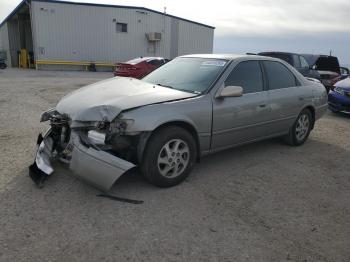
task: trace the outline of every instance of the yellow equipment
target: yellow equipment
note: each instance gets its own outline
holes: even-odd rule
[[[22,49],[20,50],[19,59],[19,67],[22,68],[28,68],[28,51],[26,49]]]

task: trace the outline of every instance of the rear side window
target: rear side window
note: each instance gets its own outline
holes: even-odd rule
[[[271,90],[285,88],[291,87],[298,86],[297,81],[294,75],[287,67],[282,64],[278,62],[272,61],[265,61],[263,62],[265,71],[267,76],[269,88]]]
[[[263,81],[262,72],[258,61],[246,61],[238,64],[233,70],[228,77],[225,82],[225,86],[242,86],[244,94],[258,92],[263,91]]]

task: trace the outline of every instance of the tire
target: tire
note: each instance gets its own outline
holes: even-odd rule
[[[290,129],[289,133],[285,138],[285,140],[289,145],[294,146],[299,146],[305,143],[311,131],[314,121],[311,111],[308,109],[304,109],[299,115],[292,127]]]
[[[152,135],[146,147],[141,165],[141,171],[146,178],[153,184],[159,187],[169,187],[174,186],[182,182],[191,172],[195,163],[197,152],[196,143],[192,135],[186,130],[182,128],[174,126],[170,126],[159,130]]]

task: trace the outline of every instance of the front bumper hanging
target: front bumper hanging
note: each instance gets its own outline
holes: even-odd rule
[[[92,144],[82,143],[82,138],[77,134],[72,134],[68,147],[72,147],[70,160],[68,161],[69,167],[77,177],[81,179],[103,191],[109,191],[110,189],[119,177],[129,170],[135,167],[135,165],[100,149],[96,146]],[[38,148],[34,163],[29,168],[29,175],[36,185],[41,188],[46,179],[55,171],[50,163],[58,158],[53,153],[53,139],[50,135],[50,130],[41,138],[43,139],[38,138]]]

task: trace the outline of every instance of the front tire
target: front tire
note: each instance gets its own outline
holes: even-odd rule
[[[304,109],[299,115],[295,122],[291,128],[288,135],[285,137],[285,141],[290,145],[295,146],[299,146],[305,143],[311,131],[313,125],[314,119],[313,119],[311,111],[308,109]]]
[[[169,187],[174,186],[182,182],[189,174],[193,168],[196,160],[197,149],[195,141],[192,135],[186,130],[182,128],[174,126],[170,126],[159,130],[152,135],[146,147],[141,165],[141,170],[144,176],[153,184],[160,187]]]

